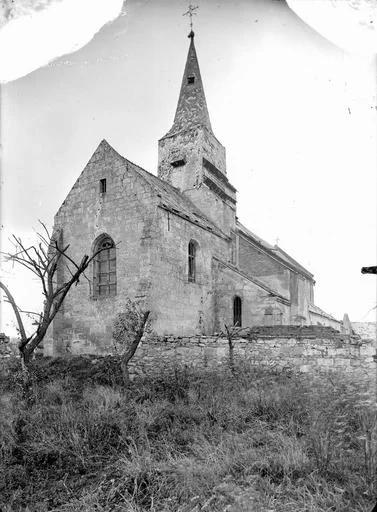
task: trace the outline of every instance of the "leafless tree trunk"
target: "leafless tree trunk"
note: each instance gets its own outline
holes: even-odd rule
[[[68,254],[69,245],[63,246],[59,240],[59,231],[51,236],[45,225],[41,222],[44,232],[37,234],[40,243],[26,248],[21,239],[13,235],[12,239],[15,249],[14,253],[5,253],[6,260],[22,266],[38,277],[41,284],[44,300],[43,309],[41,313],[23,311],[18,305],[13,295],[5,284],[0,281],[0,287],[13,310],[16,318],[20,337],[19,348],[22,367],[25,375],[29,374],[29,367],[34,351],[41,343],[45,336],[49,326],[60,309],[71,287],[78,284],[81,276],[85,277],[85,271],[91,262],[103,249],[96,252],[91,257],[84,255],[79,263],[75,262]],[[31,335],[27,335],[22,317],[25,312],[35,318],[36,329]],[[69,272],[69,278],[60,284],[57,279],[57,271],[62,264]]]
[[[232,374],[234,374],[234,352],[233,337],[233,333],[231,329],[225,324],[224,324],[226,335],[228,341],[229,351],[229,367]]]
[[[129,371],[128,366],[136,351],[145,332],[150,314],[150,311],[142,312],[134,301],[128,299],[124,306],[124,310],[116,315],[113,325],[113,338],[115,342],[115,348],[118,353],[120,353],[120,362],[123,378],[125,384],[129,383]]]
[[[235,326],[234,327],[230,327],[225,324],[224,323],[225,330],[225,334],[227,338],[228,342],[229,350],[229,367],[233,375],[235,373],[234,356],[234,346],[233,341],[235,337],[241,335],[241,333],[246,331],[249,329],[247,328],[243,328]]]
[[[134,355],[138,347],[142,337],[144,333],[145,327],[147,323],[150,311],[146,311],[143,315],[140,326],[135,335],[134,339],[129,347],[126,351],[121,357],[121,366],[124,382],[127,383],[129,382],[129,376],[128,365],[130,361]]]

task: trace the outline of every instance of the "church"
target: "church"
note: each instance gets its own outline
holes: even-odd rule
[[[124,310],[127,299],[135,300],[142,310],[151,310],[151,329],[157,335],[187,336],[219,333],[227,326],[250,327],[264,325],[325,325],[341,330],[341,323],[314,305],[313,289],[315,282],[311,273],[277,245],[271,245],[248,229],[237,217],[237,192],[227,174],[225,148],[217,139],[212,129],[194,42],[194,33],[191,29],[189,48],[173,125],[158,142],[158,177],[152,174],[122,156],[104,140],[100,143],[55,216],[54,231],[64,245],[70,244],[70,257],[78,260],[101,249],[86,278],[70,291],[61,310],[55,318],[50,334],[50,352],[56,354],[78,347],[76,351],[105,353],[110,350],[112,326],[115,314]],[[58,282],[63,281],[68,270],[62,267],[58,273]]]

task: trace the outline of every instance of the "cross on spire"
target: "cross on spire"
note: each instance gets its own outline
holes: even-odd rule
[[[193,6],[191,3],[188,7],[188,11],[183,14],[183,16],[184,16],[188,15],[190,18],[190,32],[188,37],[192,38],[194,37],[193,26],[193,22],[192,17],[198,13],[194,12],[196,10],[200,7],[196,6]]]

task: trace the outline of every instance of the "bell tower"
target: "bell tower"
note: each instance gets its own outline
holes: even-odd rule
[[[189,48],[173,125],[166,135],[159,140],[159,146],[158,177],[168,182],[190,198],[202,212],[222,229],[228,236],[235,226],[236,206],[236,190],[230,183],[226,174],[226,160],[225,149],[213,134],[194,42],[194,33],[192,29],[188,36],[190,40]]]

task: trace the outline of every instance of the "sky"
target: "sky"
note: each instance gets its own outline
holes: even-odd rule
[[[227,176],[238,191],[238,219],[252,231],[272,244],[276,243],[316,275],[315,304],[340,319],[346,311],[352,321],[375,320],[376,276],[360,274],[361,266],[376,265],[376,150],[377,145],[376,102],[376,52],[373,8],[369,0],[364,0],[366,10],[361,10],[361,0],[347,0],[350,10],[343,16],[344,0],[321,0],[317,18],[313,14],[313,0],[288,0],[298,15],[285,2],[274,0],[202,0],[194,20],[195,40],[213,131],[227,150]],[[138,0],[98,2],[94,0],[23,0],[15,12],[3,10],[0,25],[1,134],[2,151],[1,234],[2,250],[9,250],[8,237],[12,232],[32,242],[39,218],[52,227],[54,215],[100,141],[104,138],[121,154],[156,175],[157,171],[157,142],[172,125],[188,48],[187,2],[183,0]],[[2,277],[25,309],[38,309],[38,283],[9,267],[3,266]],[[1,331],[12,332],[13,316],[4,304]],[[17,40],[13,60],[1,54],[1,47],[13,48],[12,40]],[[22,22],[22,38],[18,41],[16,29],[9,30],[15,22]],[[317,21],[323,18],[325,3],[328,11],[321,36]],[[310,9],[301,13],[304,3]]]

